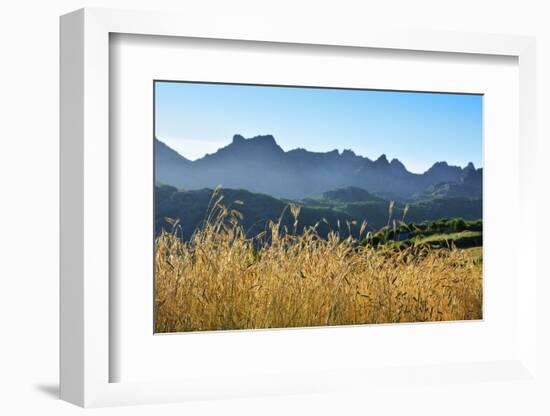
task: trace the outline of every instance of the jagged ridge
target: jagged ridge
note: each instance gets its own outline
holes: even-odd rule
[[[408,171],[402,162],[394,158],[390,162],[385,154],[374,160],[356,154],[351,150],[323,152],[313,152],[300,148],[284,152],[272,135],[261,135],[247,139],[237,133],[228,145],[195,161],[189,161],[155,138],[156,182],[167,184],[186,189],[212,188],[221,184],[224,188],[241,189],[269,194],[281,198],[298,199],[321,194],[336,189],[350,186],[363,188],[376,195],[388,199],[408,199],[442,183],[463,183],[466,176],[476,173],[472,180],[481,183],[482,169],[476,169],[471,162],[464,168],[449,165],[443,161],[437,162],[423,174],[418,174]]]

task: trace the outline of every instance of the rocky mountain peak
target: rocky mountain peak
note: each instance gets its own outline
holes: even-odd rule
[[[393,158],[390,163],[390,166],[394,168],[395,169],[402,170],[406,170],[406,169],[403,163],[396,158]]]
[[[258,135],[251,138],[246,138],[239,134],[234,134],[231,144],[219,150],[218,153],[223,150],[236,151],[239,149],[246,151],[254,151],[258,150],[263,151],[275,151],[281,153],[283,151],[276,142],[272,135]]]
[[[374,161],[375,165],[381,166],[385,166],[389,165],[389,162],[385,154],[382,154],[379,158]]]
[[[234,144],[244,143],[246,140],[243,136],[239,134],[235,134],[233,137],[232,142]]]

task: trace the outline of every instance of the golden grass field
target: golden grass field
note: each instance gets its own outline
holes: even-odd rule
[[[325,239],[319,237],[314,226],[299,235],[281,232],[279,223],[271,223],[268,231],[273,237],[270,244],[254,245],[252,239],[245,237],[239,212],[217,205],[201,229],[197,230],[190,241],[183,242],[173,233],[163,232],[156,238],[155,269],[155,332],[200,331],[321,326],[482,319],[482,273],[481,248],[463,249],[434,249],[427,246],[412,247],[399,251],[383,250],[361,245],[351,237],[342,240],[333,232]],[[290,206],[296,225],[299,220],[299,207]]]

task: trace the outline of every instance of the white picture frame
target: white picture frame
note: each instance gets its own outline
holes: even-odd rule
[[[236,28],[232,23],[221,20],[207,26],[184,15],[99,9],[83,9],[61,17],[61,303],[60,307],[61,327],[60,352],[61,398],[84,407],[189,400],[200,398],[236,397],[272,394],[318,392],[360,388],[381,383],[395,383],[410,376],[412,370],[383,368],[368,371],[337,369],[321,380],[317,374],[283,374],[263,379],[236,379],[230,374],[222,374],[215,380],[206,376],[179,381],[111,382],[110,367],[118,358],[110,348],[110,286],[109,277],[112,265],[109,249],[110,205],[110,172],[113,168],[109,152],[110,124],[109,34],[124,34],[234,40],[397,50],[426,51],[442,53],[516,56],[519,67],[519,187],[520,224],[533,221],[532,206],[536,205],[535,180],[535,42],[533,38],[503,35],[384,31],[369,29],[337,33],[322,29],[307,31],[287,28],[283,31],[276,24],[262,26],[261,30]],[[422,380],[432,380],[441,375],[447,380],[459,379],[478,383],[488,374],[502,375],[508,380],[536,379],[536,287],[535,250],[527,250],[525,241],[535,241],[535,229],[526,226],[522,241],[517,246],[518,265],[524,272],[518,286],[517,301],[518,352],[505,360],[468,363],[420,366],[412,372]]]

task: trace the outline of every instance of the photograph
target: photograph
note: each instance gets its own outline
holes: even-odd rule
[[[153,81],[154,210],[154,333],[300,328],[345,325],[390,324],[483,319],[483,95],[456,92],[400,91],[306,86],[241,84],[166,80]]]
[[[2,145],[0,166],[3,192],[1,311],[4,332],[0,362],[3,379],[0,415],[86,416],[81,409],[92,409],[90,416],[303,416],[370,415],[439,416],[550,416],[550,300],[550,265],[546,262],[550,192],[550,28],[547,1],[420,2],[310,1],[171,1],[89,0],[85,2],[22,0],[2,3]]]

